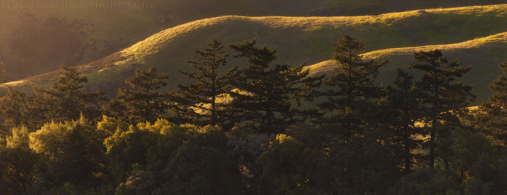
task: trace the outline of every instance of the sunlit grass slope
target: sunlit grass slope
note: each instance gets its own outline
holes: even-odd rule
[[[90,77],[89,89],[103,88],[112,96],[123,82],[124,78],[132,76],[135,69],[140,68],[146,69],[154,65],[161,72],[169,74],[170,80],[166,90],[175,90],[178,83],[185,83],[189,81],[177,72],[177,70],[193,71],[186,61],[193,59],[193,52],[195,48],[203,49],[213,37],[224,43],[233,43],[258,37],[259,46],[278,47],[278,63],[297,65],[302,63],[313,64],[328,60],[332,54],[332,46],[344,32],[364,41],[368,54],[364,57],[391,57],[391,62],[382,75],[392,76],[393,66],[407,67],[409,62],[413,62],[413,51],[419,50],[418,46],[442,44],[451,44],[465,42],[451,50],[443,52],[451,59],[457,58],[465,65],[474,65],[474,71],[481,71],[490,77],[485,79],[471,76],[466,78],[475,83],[477,89],[494,79],[499,73],[496,67],[507,55],[503,55],[505,50],[501,36],[487,37],[493,34],[507,32],[507,9],[507,5],[497,5],[493,6],[480,6],[456,8],[419,10],[370,16],[338,17],[285,17],[277,16],[263,17],[223,16],[195,21],[164,30],[122,51],[95,62],[80,66],[81,70]],[[48,79],[55,77],[54,72],[28,79],[23,82],[6,84],[12,86],[47,85]],[[242,68],[247,64],[243,61],[229,59],[229,66],[237,64]],[[474,40],[485,43],[479,47],[465,46],[474,44],[465,41]],[[426,46],[427,50],[438,46]]]

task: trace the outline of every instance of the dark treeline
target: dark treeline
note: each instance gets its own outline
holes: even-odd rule
[[[137,70],[133,76],[124,81],[132,87],[118,89],[118,95],[112,100],[105,99],[104,91],[86,92],[81,89],[89,80],[74,69],[63,66],[50,89],[38,88],[30,95],[11,88],[0,104],[3,120],[0,142],[0,191],[4,194],[275,194],[431,194],[452,195],[507,194],[506,130],[507,78],[507,60],[499,66],[505,73],[490,85],[493,95],[476,110],[466,108],[475,99],[471,85],[464,84],[459,80],[470,71],[471,67],[462,67],[458,61],[451,62],[438,50],[416,52],[411,69],[422,72],[422,77],[418,80],[400,68],[392,86],[377,86],[373,82],[381,67],[389,61],[362,60],[363,42],[344,34],[334,48],[333,58],[340,66],[327,78],[323,75],[311,77],[304,64],[296,66],[275,63],[276,49],[258,47],[255,39],[227,46],[235,52],[232,56],[249,65],[243,70],[233,67],[224,71],[229,56],[220,42],[213,40],[204,50],[195,50],[195,59],[187,62],[195,68],[194,72],[180,72],[191,80],[190,84],[178,86],[179,90],[167,93],[161,91],[169,76],[157,72],[155,68]]]

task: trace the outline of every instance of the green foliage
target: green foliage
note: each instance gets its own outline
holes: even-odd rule
[[[9,194],[22,194],[31,184],[35,180],[34,175],[35,166],[39,156],[29,149],[29,132],[27,128],[23,127],[21,128],[12,128],[12,135],[7,137],[5,141],[0,141],[0,189],[2,189],[2,193]]]
[[[167,102],[168,94],[160,92],[161,88],[168,84],[164,81],[168,79],[168,76],[164,74],[158,74],[155,68],[151,67],[148,71],[136,70],[135,76],[125,79],[125,83],[129,84],[133,88],[137,88],[137,90],[130,90],[126,88],[120,88],[117,95],[106,108],[106,112],[121,121],[133,124],[148,122],[154,122],[164,114],[169,107],[169,103]]]
[[[8,134],[11,128],[18,127],[22,125],[28,125],[30,121],[27,121],[27,102],[29,101],[26,94],[22,92],[9,87],[6,95],[1,99],[0,110],[4,121],[2,125],[2,134]]]
[[[98,187],[102,184],[112,182],[112,178],[108,169],[105,153],[105,148],[102,144],[106,134],[102,134],[93,127],[84,117],[78,120],[64,123],[49,123],[45,125],[39,130],[30,134],[30,148],[36,153],[41,155],[39,171],[43,174],[45,188],[59,187],[68,182],[87,188],[94,187]]]
[[[397,157],[393,156],[393,149],[380,143],[372,136],[367,133],[364,138],[356,137],[351,137],[351,142],[338,144],[330,148],[329,155],[329,161],[327,167],[329,173],[321,175],[326,176],[331,183],[327,185],[330,194],[384,194],[388,192],[389,188],[396,185],[401,175],[401,171],[398,165],[401,161]],[[325,172],[327,170],[320,170],[319,173]],[[315,177],[319,177],[317,174]]]
[[[491,184],[482,182],[481,180],[473,178],[471,178],[467,180],[467,181],[464,188],[465,188],[465,195],[476,195],[495,194],[501,194],[501,192],[493,193],[492,194],[491,188]]]
[[[106,139],[103,144],[108,148],[106,155],[109,161],[112,172],[115,178],[115,183],[125,182],[136,173],[148,172],[152,171],[158,173],[163,170],[170,160],[173,154],[186,139],[186,133],[190,127],[183,127],[170,123],[166,120],[157,120],[154,124],[146,123],[140,123],[136,126],[132,126],[128,127],[124,124],[118,123],[113,119],[107,118],[99,124],[99,129],[103,129],[108,132],[114,131],[116,132]],[[134,177],[130,179],[136,179]]]
[[[178,84],[180,97],[177,100],[179,106],[183,106],[185,108],[180,111],[184,117],[191,119],[189,122],[202,126],[209,125],[231,125],[228,102],[219,102],[218,98],[228,93],[233,89],[230,85],[230,81],[239,75],[236,65],[219,77],[219,66],[225,66],[228,55],[223,50],[223,46],[217,40],[213,39],[211,43],[208,44],[209,48],[205,48],[203,52],[197,49],[194,52],[196,61],[188,61],[196,70],[196,72],[188,73],[190,72],[180,71],[181,74],[185,75],[189,78],[196,81],[196,83],[192,83],[186,86]]]
[[[442,195],[458,195],[460,194],[460,190],[457,184],[451,180],[441,177],[437,176],[433,178],[429,181],[415,186],[420,189],[420,195],[433,195],[433,194],[437,195],[441,194]]]
[[[221,129],[217,126],[207,126],[195,131],[191,131],[187,141],[180,146],[163,172],[163,183],[159,189],[155,190],[154,194],[239,194],[241,189],[241,179],[238,171],[235,165],[235,160],[233,155],[228,152],[227,138]]]
[[[457,129],[453,134],[454,142],[449,151],[445,153],[441,152],[439,153],[445,164],[444,173],[453,177],[458,184],[463,184],[466,180],[470,178],[485,179],[486,182],[493,181],[483,175],[485,172],[489,172],[491,177],[498,177],[503,171],[497,162],[499,162],[499,153],[487,138],[480,134],[461,129]],[[498,173],[486,171],[487,169],[491,170],[496,170]],[[478,173],[481,174],[474,175]]]
[[[262,153],[265,147],[270,145],[268,144],[275,139],[275,135],[261,134],[256,134],[253,129],[244,127],[240,128],[236,127],[228,132],[228,141],[227,143],[231,150],[230,152],[235,155],[237,169],[240,171],[243,184],[243,191],[247,194],[258,194],[262,192],[261,185],[262,183],[261,178],[262,170],[262,166],[257,160]]]
[[[309,176],[314,172],[315,166],[325,155],[319,151],[307,148],[300,142],[291,137],[284,134],[279,134],[270,144],[268,148],[259,156],[258,161],[262,166],[261,185],[261,191],[270,194],[308,194],[314,190],[312,188],[316,181],[310,180]]]
[[[128,189],[127,185],[124,184],[126,183],[121,183],[116,189],[114,195],[135,195],[135,192],[133,190],[129,189]]]
[[[111,136],[117,132],[122,132],[128,129],[129,124],[125,123],[122,123],[118,121],[114,118],[103,115],[103,119],[99,122],[97,124],[97,131],[98,131],[102,134],[106,135],[106,137],[110,137]]]
[[[247,58],[249,64],[247,69],[242,71],[240,75],[231,84],[239,90],[229,93],[234,99],[232,105],[241,110],[240,116],[243,121],[248,121],[248,125],[255,128],[257,131],[267,133],[279,133],[284,132],[286,128],[301,119],[301,114],[299,110],[291,107],[293,102],[299,103],[301,99],[306,100],[311,100],[308,92],[320,84],[320,81],[324,75],[317,77],[308,77],[309,70],[303,70],[304,64],[294,67],[287,65],[274,65],[274,67],[270,68],[271,63],[276,59],[276,49],[270,49],[264,46],[262,48],[256,47],[256,38],[250,41],[229,45],[229,47],[240,53],[234,57],[243,57]]]
[[[118,128],[114,134],[106,139],[105,138],[104,144],[107,148],[107,152],[106,155],[109,161],[111,168],[111,170],[115,178],[115,182],[122,182],[126,181],[127,176],[132,170],[132,164],[139,164],[145,166],[147,163],[147,154],[146,154],[152,143],[156,143],[157,135],[151,132],[147,131],[140,130],[140,129],[131,125],[128,129],[122,129]]]
[[[397,190],[392,190],[389,194],[400,194],[398,195],[413,194],[427,195],[431,194],[450,195],[456,195],[461,194],[461,190],[458,184],[451,179],[445,177],[439,172],[435,169],[426,168],[422,168],[404,176],[400,181],[400,185]]]

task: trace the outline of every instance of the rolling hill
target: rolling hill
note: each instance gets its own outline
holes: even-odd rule
[[[194,48],[203,49],[213,37],[224,43],[233,43],[258,37],[258,43],[278,48],[278,63],[297,65],[306,62],[316,72],[325,72],[332,69],[335,65],[327,61],[332,54],[332,45],[344,32],[364,41],[366,52],[364,57],[368,59],[390,58],[390,63],[382,69],[377,83],[390,83],[395,67],[405,67],[414,62],[413,52],[421,50],[441,49],[450,60],[459,59],[463,65],[473,65],[472,72],[463,79],[468,83],[474,83],[475,87],[474,92],[478,94],[477,105],[489,95],[487,84],[496,78],[500,73],[497,65],[507,57],[502,51],[506,51],[507,13],[507,5],[492,5],[452,8],[441,8],[362,16],[302,17],[272,16],[260,17],[234,16],[223,16],[198,20],[179,25],[159,32],[135,44],[128,48],[97,61],[78,66],[79,69],[89,77],[90,81],[86,88],[91,89],[102,88],[113,98],[117,88],[124,85],[122,79],[132,76],[134,71],[139,68],[146,69],[153,66],[158,70],[169,75],[170,79],[165,90],[174,90],[178,83],[187,83],[187,79],[178,73],[177,70],[191,71],[191,67],[185,61],[193,59]],[[34,86],[49,86],[50,79],[57,75],[53,72],[10,83],[3,84],[27,90]],[[242,67],[246,67],[246,62],[229,58],[229,66],[236,64]]]
[[[324,0],[313,1],[305,0],[205,0],[190,0],[104,1],[93,1],[79,0],[65,1],[7,0],[0,3],[0,60],[5,62],[6,70],[10,72],[8,82],[56,70],[60,64],[64,64],[72,66],[92,62],[125,48],[130,45],[143,40],[147,37],[165,29],[197,20],[228,15],[257,16],[349,16],[370,15],[419,9],[440,8],[476,5],[486,5],[504,3],[499,0],[466,0],[462,1],[450,0],[417,0],[408,2],[400,0],[368,0],[346,1]],[[63,39],[73,36],[72,32],[64,27],[71,25],[66,22],[79,21],[82,25],[79,30],[85,33],[85,37],[68,40]],[[56,16],[60,21],[47,24],[46,19]],[[26,32],[40,32],[42,28],[50,32],[41,32],[34,35]],[[80,49],[65,49],[70,44]],[[58,29],[63,28],[54,32],[46,29]],[[37,47],[34,52],[30,51],[33,46]],[[55,33],[59,34],[54,38]]]

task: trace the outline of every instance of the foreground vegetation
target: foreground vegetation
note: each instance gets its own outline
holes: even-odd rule
[[[507,93],[507,61],[499,66],[505,73],[491,84],[493,95],[474,112],[467,108],[476,96],[471,93],[472,86],[461,82],[471,70],[471,66],[462,67],[458,61],[449,61],[440,50],[419,51],[414,53],[416,63],[410,64],[411,70],[421,72],[418,79],[399,68],[392,86],[378,86],[372,81],[390,61],[362,60],[363,42],[345,34],[334,47],[332,59],[341,66],[327,78],[323,75],[310,76],[310,70],[301,65],[295,66],[276,64],[276,49],[257,46],[256,39],[228,45],[235,52],[233,56],[247,68],[234,67],[224,70],[229,56],[220,42],[214,40],[203,50],[196,50],[191,64],[194,70],[179,72],[189,78],[190,84],[180,84],[174,92],[163,92],[168,76],[157,72],[156,68],[135,71],[135,75],[124,81],[133,88],[120,88],[116,97],[108,103],[103,91],[87,92],[83,86],[89,80],[73,68],[62,67],[50,88],[35,88],[31,96],[11,88],[0,104],[0,111],[4,119],[0,144],[0,191],[9,194],[362,194],[507,194],[507,164],[505,160],[505,97]],[[302,104],[313,104],[312,109],[303,109]]]

